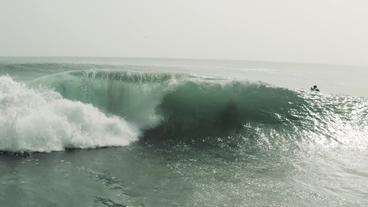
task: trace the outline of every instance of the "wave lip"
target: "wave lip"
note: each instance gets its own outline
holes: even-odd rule
[[[30,89],[26,85],[16,82],[11,78],[7,76],[0,76],[0,150],[13,152],[32,151],[44,152],[59,151],[69,148],[91,148],[109,146],[124,146],[137,139],[139,132],[135,127],[121,118],[114,116],[107,116],[95,107],[89,104],[64,99],[59,93],[45,89]]]

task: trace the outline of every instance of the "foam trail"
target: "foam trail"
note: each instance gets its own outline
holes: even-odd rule
[[[137,129],[123,119],[115,116],[107,116],[92,105],[65,99],[58,93],[45,89],[31,89],[21,83],[16,82],[11,78],[7,76],[0,76],[0,150],[16,152],[29,151],[47,152],[52,151],[60,151],[69,148],[91,148],[109,146],[124,146],[137,139],[139,133]]]

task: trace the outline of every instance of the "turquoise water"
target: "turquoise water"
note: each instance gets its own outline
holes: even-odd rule
[[[344,66],[232,61],[100,58],[0,58],[0,199],[2,206],[368,206],[368,189],[368,109],[366,69]],[[323,93],[309,92],[309,86],[317,83]]]

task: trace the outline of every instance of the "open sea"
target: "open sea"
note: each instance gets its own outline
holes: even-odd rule
[[[73,206],[80,207],[169,207],[173,206],[194,207],[279,207],[297,207],[328,206],[365,207],[368,203],[368,67],[227,60],[156,59],[124,58],[22,58],[0,57],[0,207],[13,207]],[[318,85],[321,92],[310,92],[311,85]]]

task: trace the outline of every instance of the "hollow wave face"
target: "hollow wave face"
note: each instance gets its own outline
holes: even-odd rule
[[[91,148],[109,146],[124,146],[137,139],[139,133],[134,126],[128,123],[122,118],[115,116],[108,116],[95,107],[90,104],[65,99],[57,92],[47,89],[32,89],[21,83],[16,82],[11,78],[7,76],[0,76],[0,150],[13,152],[34,151],[42,152],[57,151],[63,150],[67,148]]]
[[[65,98],[75,101],[92,104],[106,113],[122,117],[130,123],[138,127],[142,132],[141,141],[152,141],[164,143],[175,142],[183,142],[196,145],[235,147],[246,145],[250,147],[259,146],[268,148],[298,142],[319,142],[340,143],[354,142],[358,146],[367,146],[367,141],[362,138],[368,134],[367,126],[368,102],[365,98],[326,95],[274,87],[261,83],[241,82],[186,75],[175,75],[159,73],[145,73],[117,71],[81,71],[66,73],[48,77],[34,81],[35,85],[41,84],[57,91]]]

